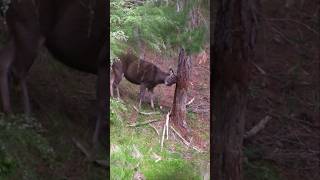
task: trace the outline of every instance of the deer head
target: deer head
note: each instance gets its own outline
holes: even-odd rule
[[[164,84],[168,86],[170,86],[176,83],[177,79],[177,77],[174,72],[172,68],[169,69],[169,74],[165,79]]]

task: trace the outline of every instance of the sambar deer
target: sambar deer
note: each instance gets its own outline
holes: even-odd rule
[[[26,82],[27,74],[37,55],[41,45],[45,45],[55,58],[65,64],[71,67],[85,72],[92,73],[97,75],[97,119],[93,137],[94,148],[96,148],[101,127],[102,122],[106,122],[108,132],[109,130],[109,124],[107,121],[107,71],[107,43],[106,39],[107,35],[107,1],[103,0],[12,0],[5,15],[11,37],[10,41],[0,52],[0,81],[3,110],[8,113],[12,112],[10,102],[8,78],[11,74],[20,82],[25,112],[29,114],[31,112],[28,92]],[[104,137],[110,138],[106,132]]]
[[[119,56],[119,61],[114,62],[112,66],[111,95],[113,95],[113,86],[117,91],[119,99],[119,91],[118,86],[124,76],[128,81],[135,84],[140,85],[139,109],[143,99],[145,95],[146,88],[151,94],[151,98],[150,100],[151,106],[154,110],[154,95],[153,91],[156,86],[160,84],[164,84],[170,86],[176,83],[176,76],[171,68],[168,73],[163,71],[155,65],[153,63],[139,59],[138,57],[131,52],[129,52]]]

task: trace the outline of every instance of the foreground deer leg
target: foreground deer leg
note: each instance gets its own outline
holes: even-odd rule
[[[113,84],[117,92],[117,97],[119,101],[120,99],[119,85],[124,76],[124,75],[121,62],[117,61],[119,62],[115,62],[112,67],[113,67],[112,71],[113,69],[114,80]]]
[[[107,47],[105,46],[100,53],[99,58],[99,63],[97,83],[97,92],[98,112],[98,117],[97,119],[94,133],[93,138],[94,151],[96,151],[98,147],[98,140],[101,129],[101,123],[107,121],[107,106],[108,101],[107,90],[107,84],[108,80],[107,78],[108,72],[106,69],[107,65],[105,59],[107,56],[106,51]],[[109,142],[109,123],[107,122],[107,132],[102,135],[107,138],[107,142]]]
[[[120,87],[116,86],[117,96],[118,100],[120,100],[120,95],[119,88]]]
[[[24,78],[20,80],[20,83],[22,91],[22,95],[24,107],[24,110],[26,115],[30,115],[31,113],[31,108],[30,101],[29,97],[28,90],[26,82],[26,79]]]
[[[143,84],[141,84],[140,87],[140,93],[139,106],[139,110],[141,107],[142,101],[145,95],[146,86]]]
[[[111,73],[110,76],[111,74],[110,87],[110,93],[111,97],[114,97],[113,93],[114,85],[114,78],[115,80],[114,75],[112,71]]]
[[[33,21],[29,23],[35,23],[34,26],[30,25],[31,26],[25,26],[24,21],[20,22],[20,19],[16,19],[14,24],[8,24],[11,29],[13,29],[14,37],[15,53],[15,57],[12,66],[12,71],[14,76],[19,82],[21,87],[22,93],[22,98],[25,112],[28,116],[31,112],[31,108],[29,96],[27,86],[26,80],[28,72],[38,54],[39,49],[40,45],[44,42],[44,38],[42,38],[40,34],[39,29],[37,29],[37,21]]]
[[[0,50],[0,78],[1,94],[3,110],[6,113],[11,113],[12,110],[11,109],[10,97],[8,80],[9,78],[10,66],[14,59],[14,43],[12,39],[7,46]]]
[[[151,93],[150,101],[152,109],[154,110],[154,95],[153,88],[148,91]]]

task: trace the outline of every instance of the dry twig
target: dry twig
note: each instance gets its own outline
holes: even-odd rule
[[[244,138],[249,138],[255,135],[264,128],[269,120],[271,120],[271,116],[267,116],[261,120],[260,121],[257,125],[255,125],[252,129],[245,133]]]
[[[159,119],[153,119],[155,120],[151,120],[139,123],[134,123],[126,126],[131,127],[135,127],[143,125],[148,124],[155,122],[160,121]]]
[[[161,152],[163,148],[163,146],[165,133],[167,130],[167,140],[168,138],[168,131],[169,121],[170,117],[169,116],[171,112],[172,111],[169,111],[166,117],[166,121],[163,128],[163,132],[161,142]]]
[[[109,166],[107,161],[105,160],[93,160],[88,150],[86,150],[86,148],[79,142],[73,138],[74,139],[72,139],[75,144],[81,151],[81,152],[85,154],[89,161],[94,163],[98,165],[103,167],[107,167]]]
[[[195,98],[193,98],[185,105],[187,106],[191,104],[193,102]]]
[[[190,147],[190,143],[182,137],[182,135],[175,130],[171,125],[170,127],[181,139],[184,144],[188,147]],[[193,149],[199,152],[203,152],[204,151],[195,146],[191,146]]]
[[[157,129],[155,128],[157,127],[155,127],[151,124],[148,125],[151,126],[156,132],[158,136],[160,135]]]
[[[143,115],[153,115],[160,114],[160,112],[142,112],[138,110],[139,109],[134,106],[132,107],[139,113]]]

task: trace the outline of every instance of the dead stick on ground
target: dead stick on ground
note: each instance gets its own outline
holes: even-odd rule
[[[170,127],[182,140],[185,145],[189,146],[190,143],[182,137],[183,136],[179,134],[181,133],[178,133],[171,125]]]
[[[149,124],[156,132],[158,136],[160,135],[157,129],[155,128],[157,127],[152,126],[154,125]]]
[[[261,74],[266,75],[266,72],[260,67],[255,63],[253,61],[252,63],[257,69]]]
[[[85,147],[79,142],[76,140],[74,139],[76,138],[72,138],[72,139],[76,146],[80,149],[83,154],[85,154],[88,159],[92,159],[91,158],[89,151],[87,151]]]
[[[181,133],[179,133],[171,126],[169,127],[181,138],[183,143],[188,147],[190,146],[190,143],[182,137],[183,136],[179,134]],[[202,150],[194,146],[191,146],[193,149],[199,152],[204,152]]]
[[[161,121],[158,119],[153,119],[155,120],[151,120],[139,123],[136,123],[128,125],[128,127],[134,127],[142,125],[149,124],[154,122]]]
[[[161,152],[163,148],[164,139],[165,133],[167,136],[167,141],[169,136],[168,130],[169,128],[168,129],[169,125],[169,121],[170,117],[169,117],[171,112],[170,110],[166,116],[166,122],[164,124],[163,128],[163,132],[161,140]]]
[[[169,137],[169,123],[171,111],[170,110],[166,116],[166,129],[167,141]]]
[[[166,124],[167,123],[164,123],[162,135],[161,142],[161,152],[163,148],[164,137],[165,135],[166,126],[165,128]]]
[[[138,110],[139,109],[134,106],[132,107],[139,113],[143,115],[153,115],[160,114],[160,112],[142,112]]]
[[[85,147],[79,142],[73,138],[72,139],[76,146],[80,149],[82,153],[84,153],[91,163],[92,162],[93,162],[100,166],[104,167],[108,167],[108,164],[106,160],[92,160],[89,151],[87,151]]]
[[[191,104],[193,102],[195,98],[193,98],[185,105],[187,106]]]
[[[245,133],[244,138],[249,138],[255,135],[265,127],[268,122],[269,121],[271,120],[271,116],[267,116],[261,120],[260,121],[257,125],[255,125],[252,129]]]

